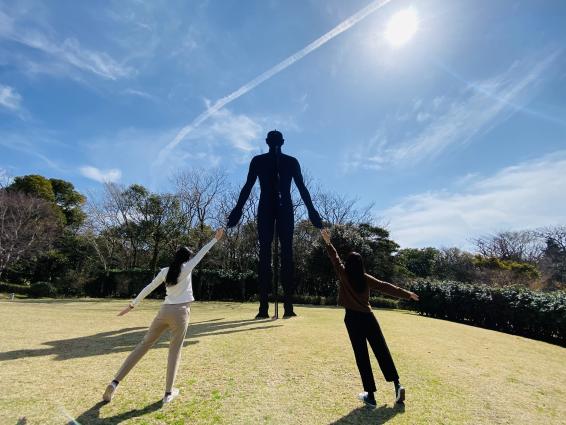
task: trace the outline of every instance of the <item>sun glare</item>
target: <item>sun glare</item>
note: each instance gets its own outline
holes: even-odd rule
[[[385,38],[392,46],[397,47],[403,45],[411,39],[418,29],[418,18],[416,9],[412,7],[400,11],[393,15],[388,22],[385,32]]]

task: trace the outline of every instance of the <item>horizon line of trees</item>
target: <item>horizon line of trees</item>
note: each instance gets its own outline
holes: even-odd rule
[[[167,266],[175,250],[182,244],[196,249],[212,236],[213,229],[223,225],[239,194],[239,190],[228,183],[226,175],[220,171],[189,170],[175,174],[170,192],[157,193],[137,184],[126,186],[107,183],[99,196],[87,197],[77,191],[71,182],[34,175],[19,176],[0,187],[0,281],[19,284],[45,282],[59,295],[122,295],[126,292],[115,279],[117,273],[138,280],[132,287],[142,287],[159,268]],[[314,203],[326,225],[332,228],[333,242],[342,255],[353,249],[363,254],[368,272],[379,278],[403,284],[422,278],[454,281],[498,287],[517,285],[534,289],[551,290],[564,289],[566,280],[566,225],[533,230],[505,231],[474,240],[475,253],[455,248],[402,248],[391,238],[388,230],[371,215],[372,205],[360,206],[358,200],[327,191],[307,179]],[[227,232],[227,236],[205,259],[201,267],[204,271],[195,280],[195,293],[212,295],[219,293],[211,287],[215,281],[234,287],[245,297],[253,296],[258,253],[256,225],[258,193],[255,189],[247,202],[241,222]],[[332,297],[336,295],[335,279],[317,231],[311,224],[298,195],[293,193],[296,223],[294,250],[297,294],[307,296]],[[145,274],[134,274],[144,269]]]

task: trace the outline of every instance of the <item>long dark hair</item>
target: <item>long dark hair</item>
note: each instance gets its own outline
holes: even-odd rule
[[[348,280],[353,287],[356,292],[361,293],[367,288],[367,284],[365,278],[365,269],[362,257],[359,253],[355,252],[350,252],[346,260],[345,265],[345,269],[348,279]]]
[[[173,261],[170,264],[169,269],[167,273],[165,281],[167,286],[177,285],[177,280],[181,271],[182,264],[190,259],[193,254],[193,252],[187,247],[184,246],[179,248],[175,254]]]

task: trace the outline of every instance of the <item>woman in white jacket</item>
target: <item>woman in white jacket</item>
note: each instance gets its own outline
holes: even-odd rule
[[[117,315],[121,316],[129,312],[157,287],[165,281],[166,287],[166,295],[165,300],[143,339],[128,356],[120,368],[114,379],[107,387],[102,399],[107,402],[111,401],[118,384],[147,352],[165,331],[169,329],[171,333],[171,338],[169,347],[165,393],[162,403],[170,403],[179,393],[178,389],[173,386],[179,363],[181,350],[189,322],[190,303],[194,301],[191,274],[193,269],[217,241],[221,239],[224,233],[224,229],[218,229],[214,238],[201,248],[199,252],[193,256],[191,251],[186,247],[181,247],[176,253],[170,266],[162,269],[150,284],[146,286],[132,302]]]

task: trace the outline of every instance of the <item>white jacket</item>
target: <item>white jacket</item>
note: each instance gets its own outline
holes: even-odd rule
[[[194,268],[212,247],[218,241],[214,238],[202,247],[198,253],[182,265],[180,274],[175,285],[170,285],[166,287],[166,296],[164,302],[166,304],[180,304],[194,301],[192,286],[192,277],[191,273]],[[142,290],[132,302],[135,307],[156,288],[165,281],[169,268],[167,267],[160,270],[160,271],[150,284],[143,288]]]

